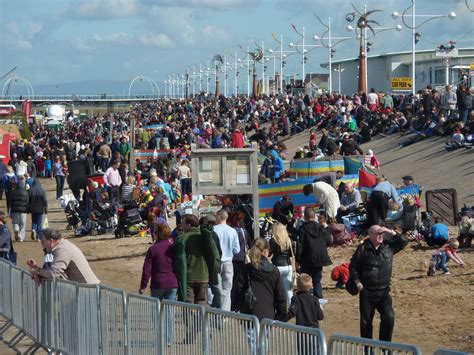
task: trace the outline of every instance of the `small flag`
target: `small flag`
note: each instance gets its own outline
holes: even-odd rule
[[[296,27],[294,26],[296,25],[291,24],[291,25],[294,30],[294,31],[298,33],[298,31]]]

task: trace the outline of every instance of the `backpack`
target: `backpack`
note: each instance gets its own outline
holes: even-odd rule
[[[15,176],[8,176],[7,186],[9,191],[12,192],[16,189],[17,185],[17,182]]]

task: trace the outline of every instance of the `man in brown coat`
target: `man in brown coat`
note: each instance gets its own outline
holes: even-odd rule
[[[44,268],[38,267],[35,259],[29,259],[27,263],[34,278],[40,281],[43,279],[60,279],[78,282],[84,284],[99,284],[100,280],[95,275],[82,252],[76,245],[69,241],[64,239],[59,232],[53,229],[45,229],[40,232],[42,247],[53,256],[53,260],[48,268]]]

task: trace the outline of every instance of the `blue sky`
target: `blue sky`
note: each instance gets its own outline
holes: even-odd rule
[[[313,35],[322,33],[323,29],[314,16],[315,11],[325,22],[331,16],[334,36],[347,36],[345,14],[353,10],[349,1],[290,0],[62,0],[0,0],[0,76],[16,65],[18,75],[27,79],[34,85],[65,83],[89,80],[112,80],[127,81],[140,74],[154,79],[161,85],[170,73],[183,73],[187,67],[205,62],[215,54],[229,54],[237,50],[239,57],[244,57],[238,45],[255,49],[254,41],[265,41],[265,48],[275,48],[279,45],[272,38],[271,33],[284,36],[284,43],[296,42],[298,37],[291,27],[292,23],[300,30],[305,25],[307,43],[314,44]],[[418,49],[429,49],[449,40],[457,40],[458,47],[474,47],[474,13],[468,11],[464,0],[417,0],[417,14],[446,14],[450,11],[455,11],[458,17],[453,21],[446,19],[434,20],[420,28],[422,37],[418,45]],[[411,50],[410,31],[405,27],[401,32],[388,31],[378,34],[374,40],[371,54],[407,50]],[[390,13],[395,10],[401,12],[412,3],[408,0],[363,1],[353,0],[353,4],[361,10],[366,2],[369,9],[379,9],[384,11],[372,16],[384,26],[393,26],[401,24],[401,20],[391,20]],[[306,72],[325,72],[319,65],[327,60],[327,50],[319,48],[309,51]],[[358,41],[351,40],[337,47],[334,60],[358,56]],[[301,56],[292,55],[284,69],[286,73],[301,73]],[[468,1],[474,9],[474,0]],[[273,63],[268,69],[273,71]]]

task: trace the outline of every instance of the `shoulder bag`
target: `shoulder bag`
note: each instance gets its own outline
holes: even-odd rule
[[[255,294],[252,288],[250,280],[250,276],[247,267],[246,274],[246,286],[241,294],[239,298],[238,309],[241,313],[248,314],[252,313],[253,310],[257,302],[257,299]]]

